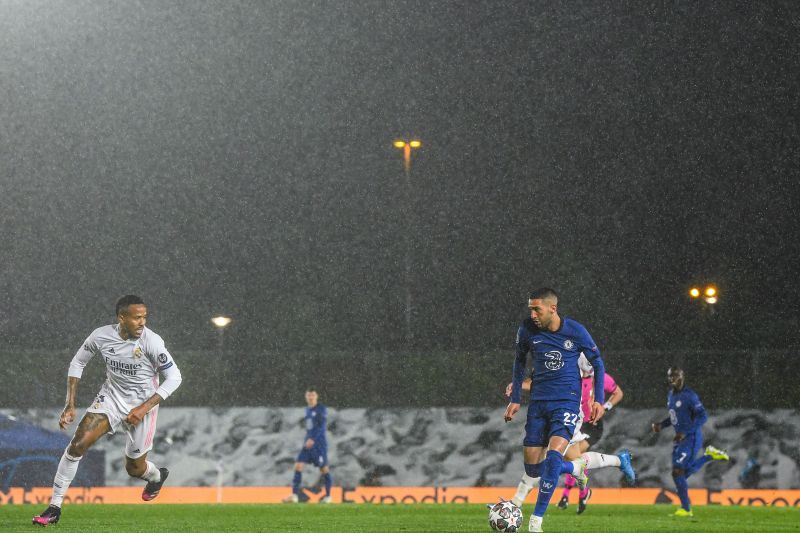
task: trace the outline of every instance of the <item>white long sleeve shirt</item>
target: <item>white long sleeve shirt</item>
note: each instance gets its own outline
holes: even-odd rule
[[[105,361],[107,378],[101,392],[109,396],[109,400],[113,401],[122,412],[127,412],[140,405],[157,392],[162,399],[168,398],[181,384],[182,376],[173,358],[166,348],[163,340],[159,335],[145,327],[139,338],[122,339],[119,333],[119,324],[114,324],[101,327],[93,331],[72,359],[68,373],[70,377],[80,378],[85,367],[95,354]],[[159,386],[159,373],[165,378]]]

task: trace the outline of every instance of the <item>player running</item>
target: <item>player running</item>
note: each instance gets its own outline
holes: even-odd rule
[[[519,410],[527,357],[530,352],[533,359],[531,400],[527,412],[526,433],[523,443],[525,474],[522,481],[531,486],[539,477],[539,491],[536,504],[529,522],[529,531],[541,532],[543,517],[561,474],[570,473],[575,476],[581,489],[585,483],[586,461],[581,458],[571,462],[565,461],[563,456],[580,417],[580,377],[577,361],[582,351],[594,369],[597,380],[594,400],[591,405],[589,422],[599,421],[604,413],[604,392],[602,387],[605,373],[603,362],[598,349],[585,327],[568,317],[560,317],[557,311],[558,295],[550,288],[541,288],[530,294],[528,301],[530,315],[518,329],[513,370],[511,398],[504,414],[505,422],[510,421]]]
[[[699,470],[710,460],[730,460],[727,453],[712,446],[707,446],[703,455],[698,457],[698,453],[702,448],[702,426],[707,420],[707,414],[697,394],[690,388],[685,386],[685,375],[683,370],[673,366],[668,370],[667,379],[670,387],[667,403],[670,415],[660,422],[652,423],[652,431],[658,433],[664,428],[673,426],[675,430],[674,443],[672,455],[672,474],[682,506],[673,515],[677,517],[692,517],[691,504],[688,493],[688,485],[687,478]]]
[[[301,498],[301,489],[302,473],[305,463],[313,464],[319,468],[324,482],[326,495],[321,499],[320,503],[331,503],[331,493],[332,481],[329,468],[327,454],[326,428],[327,420],[327,408],[322,404],[318,403],[318,394],[314,387],[309,387],[305,394],[307,405],[305,412],[305,423],[307,431],[304,444],[296,459],[294,475],[292,485],[292,494],[283,499],[283,503],[298,503]]]
[[[615,466],[621,469],[631,484],[635,483],[635,473],[631,465],[631,455],[626,449],[616,455],[588,452],[589,448],[598,442],[603,434],[604,419],[594,424],[580,424],[576,429],[565,456],[570,461],[581,455],[587,462],[587,470]],[[581,404],[583,419],[588,419],[590,406],[593,397],[594,371],[583,356],[578,361],[581,374],[582,393]],[[610,374],[606,373],[603,387],[606,395],[605,409],[607,413],[622,400],[624,393]],[[566,474],[564,488],[558,507],[563,510],[568,507],[568,499],[571,488],[575,486],[576,480],[572,475]],[[581,514],[585,511],[592,492],[587,485],[583,490],[579,491],[577,514]]]
[[[627,450],[622,450],[619,454],[611,455],[588,451],[590,436],[583,432],[582,418],[584,411],[577,425],[564,456],[566,460],[572,461],[582,457],[586,462],[586,471],[608,467],[618,467],[626,476],[631,483],[635,482],[636,475],[631,463],[631,453]],[[593,369],[582,354],[578,361],[582,377],[588,376],[590,382],[587,388],[586,379],[582,380],[583,393],[581,404],[588,406],[593,398],[593,388],[592,383]],[[520,508],[539,479],[527,480],[524,474],[516,492],[510,501]],[[616,405],[622,396],[622,390],[617,386],[612,392],[607,385],[604,392],[613,394],[606,402],[606,407]],[[587,486],[581,493],[578,509],[578,515],[585,511],[587,503],[591,496],[591,490]],[[522,391],[530,391],[531,379],[527,377],[523,382]],[[567,490],[558,505],[559,509],[565,509],[568,505],[562,505],[568,495]],[[506,397],[511,395],[512,383],[506,387]],[[606,385],[614,381],[612,377],[607,374]],[[567,474],[567,478],[575,479],[573,475]],[[612,397],[617,402],[611,403]],[[591,436],[593,440],[600,437]]]
[[[140,297],[126,294],[116,304],[117,324],[103,326],[93,331],[73,358],[69,367],[66,403],[59,420],[59,426],[63,430],[74,421],[76,413],[76,391],[84,368],[95,354],[105,361],[107,380],[81,420],[57,467],[50,504],[46,510],[33,518],[33,523],[44,526],[57,523],[60,518],[63,498],[76,474],[80,459],[97,440],[107,433],[113,433],[123,428],[128,436],[125,453],[126,459],[126,470],[130,476],[148,481],[142,493],[142,500],[151,501],[157,497],[169,473],[168,468],[158,468],[146,458],[152,448],[159,403],[170,396],[181,385],[182,377],[178,368],[160,336],[145,327],[148,310]],[[159,387],[159,373],[165,378]]]

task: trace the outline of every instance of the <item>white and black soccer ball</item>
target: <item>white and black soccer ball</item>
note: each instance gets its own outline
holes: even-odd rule
[[[521,509],[509,501],[502,501],[489,507],[489,516],[488,518],[489,524],[494,531],[507,532],[515,532],[519,531],[522,525],[523,518]]]

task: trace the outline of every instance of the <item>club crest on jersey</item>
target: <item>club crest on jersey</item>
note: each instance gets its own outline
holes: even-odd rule
[[[564,348],[567,350],[572,350],[574,346],[574,342],[569,339],[566,339],[563,344]]]
[[[676,407],[680,407],[682,404],[682,403],[679,399],[676,403]]]
[[[164,353],[160,353],[158,356],[159,365],[160,364],[164,364],[166,363],[168,359],[166,354]]]
[[[139,358],[143,356],[143,350],[139,347],[138,346],[134,349],[133,353],[133,357],[135,358]]]

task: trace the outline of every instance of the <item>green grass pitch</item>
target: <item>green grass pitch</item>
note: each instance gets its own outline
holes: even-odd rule
[[[61,521],[45,528],[52,533],[167,532],[217,533],[222,532],[413,532],[490,532],[485,505],[444,504],[436,505],[288,505],[143,505],[81,505],[65,506]],[[664,531],[697,532],[761,532],[800,531],[800,509],[789,508],[708,506],[695,507],[693,519],[677,519],[669,515],[676,507],[664,505],[642,506],[590,505],[587,511],[578,517],[573,506],[563,512],[552,505],[545,516],[544,530],[551,533],[566,531],[585,532]],[[41,528],[31,524],[32,516],[43,510],[44,506],[22,505],[0,506],[0,532],[35,531]],[[527,517],[532,508],[530,504],[524,508],[525,520],[522,530],[527,532]]]

